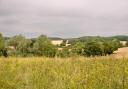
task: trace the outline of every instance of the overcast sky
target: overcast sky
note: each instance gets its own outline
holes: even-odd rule
[[[128,0],[0,0],[0,32],[4,34],[4,36],[12,36],[18,34],[22,34],[28,37],[34,37],[43,34],[50,36],[61,37],[76,37],[90,35],[108,36],[113,35],[128,35]]]

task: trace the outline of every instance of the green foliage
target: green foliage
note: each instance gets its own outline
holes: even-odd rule
[[[91,42],[86,42],[84,50],[84,54],[87,56],[101,56],[102,55],[102,51],[101,46],[98,42],[92,41],[93,42],[89,41]]]
[[[108,42],[104,42],[103,45],[103,51],[104,55],[111,54],[113,53],[113,49],[111,44]]]
[[[113,51],[118,50],[119,47],[121,47],[121,44],[119,40],[115,39],[112,40],[113,50],[115,50]]]
[[[55,46],[52,45],[50,41],[46,36],[42,35],[36,39],[32,39],[32,40],[27,39],[21,35],[16,35],[18,36],[15,36],[11,38],[8,40],[7,41],[7,46],[9,47],[11,46],[15,48],[13,49],[8,49],[8,54],[11,56],[24,56],[22,57],[31,56],[41,56],[54,57],[56,53],[56,49]]]
[[[70,41],[68,42],[72,44],[76,41],[78,41],[85,42],[83,41],[93,40],[91,39],[96,40],[100,41],[98,40],[102,41],[106,39],[106,40],[111,39],[116,39],[120,41],[127,41],[128,40],[128,36],[122,35],[118,35],[120,36],[115,36],[107,37],[93,36],[85,36],[77,38],[73,38],[67,39]]]
[[[52,45],[49,39],[45,36],[42,35],[38,37],[35,42],[33,46],[33,50],[35,55],[37,56],[41,56],[54,57],[56,53],[56,47]]]
[[[127,40],[126,46],[128,47],[128,42]]]
[[[118,35],[120,36],[113,36],[109,38],[112,38],[117,39],[121,41],[127,41],[128,40],[128,36],[122,35]]]
[[[21,35],[17,35],[9,39],[8,37],[6,40],[5,45],[7,49],[8,54],[11,56],[20,56],[24,57],[31,56],[40,56],[53,57],[57,56],[58,57],[70,57],[74,55],[87,56],[99,56],[111,54],[120,47],[121,47],[119,40],[111,38],[112,37],[105,37],[93,36],[81,37],[77,39],[73,39],[71,43],[70,39],[69,41],[71,44],[71,45],[66,47],[66,40],[64,40],[62,44],[58,46],[56,46],[52,45],[51,41],[46,37],[48,36],[42,35],[37,38],[30,39],[26,39],[25,37]],[[4,46],[4,43],[3,45],[1,44],[5,42],[1,42],[0,47]],[[56,50],[60,48],[62,48],[62,50]],[[12,49],[8,48],[10,47],[14,48]],[[1,54],[2,54],[2,50],[0,53]],[[5,51],[3,52],[7,51],[4,49]]]
[[[4,48],[4,39],[1,33],[0,34],[0,50]]]
[[[2,52],[4,48],[4,39],[1,33],[0,34],[0,56],[4,55],[3,54]]]
[[[23,39],[25,40],[22,40],[18,46],[17,50],[21,56],[25,56],[29,55],[31,49],[30,44],[31,46],[31,40]]]
[[[99,56],[111,54],[115,51],[120,47],[120,42],[118,40],[114,39],[95,38],[96,39],[93,38],[91,39],[89,39],[85,41],[81,41],[81,40],[76,42],[76,43],[73,44],[72,48],[72,52],[77,54],[77,55],[92,56]]]
[[[11,46],[15,48],[10,50],[9,51],[9,55],[14,56],[27,56],[29,52],[31,42],[32,41],[25,38],[25,37],[21,35],[16,35],[18,36],[15,36],[9,39],[7,42],[8,47]]]
[[[72,52],[77,54],[78,55],[83,55],[84,53],[85,43],[81,42],[75,42],[77,43],[73,45],[72,48]]]
[[[71,50],[71,48],[69,47],[63,47],[62,50],[58,50],[56,54],[56,57],[60,57],[64,58],[73,56]]]
[[[25,39],[22,35],[18,35],[16,36],[15,36],[11,38],[7,41],[8,46],[12,46],[16,49],[17,49],[21,41]]]
[[[103,44],[103,49],[104,55],[111,54],[115,51],[120,47],[120,42],[117,40],[111,40],[107,41],[104,41]]]

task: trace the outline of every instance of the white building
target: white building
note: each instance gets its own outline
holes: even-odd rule
[[[120,41],[120,43],[124,46],[126,46],[127,41]]]
[[[50,42],[54,45],[61,45],[63,42],[63,40],[53,40]]]
[[[51,42],[53,45],[57,45],[60,46],[64,41],[65,45],[65,46],[69,46],[70,45],[68,40],[67,39],[65,43],[64,40],[51,40]]]
[[[70,45],[68,40],[66,40],[66,45],[64,46],[70,46],[71,44]]]

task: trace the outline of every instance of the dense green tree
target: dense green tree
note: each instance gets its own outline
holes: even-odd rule
[[[118,36],[113,36],[109,38],[114,38],[119,40],[122,41],[127,41],[128,40],[128,36],[126,35],[116,35]]]
[[[84,53],[84,55],[87,56],[103,55],[106,55],[111,54],[120,47],[121,47],[120,41],[116,39],[103,37],[86,37],[86,39],[82,38],[74,42],[75,43],[71,45],[73,45],[72,49],[73,53],[77,53],[78,55],[82,55]],[[82,49],[84,48],[84,52],[83,51]]]
[[[15,48],[10,50],[9,51],[9,55],[16,56],[27,56],[29,54],[29,50],[31,42],[32,41],[25,38],[25,37],[21,35],[16,35],[18,36],[15,36],[9,39],[7,42],[8,48],[10,46]]]
[[[101,46],[98,42],[92,41],[87,42],[85,43],[84,52],[85,56],[95,56],[102,55],[102,51]]]
[[[128,39],[126,42],[126,47],[128,47]]]
[[[69,57],[74,55],[95,56],[99,56],[104,55],[111,54],[120,47],[121,47],[120,44],[119,40],[113,39],[114,38],[98,37],[99,36],[93,37],[83,37],[76,40],[72,42],[70,46],[66,47],[66,45],[65,47],[66,41],[62,42],[64,43],[60,45],[62,46],[56,46],[52,45],[51,41],[46,37],[48,36],[42,35],[37,38],[31,39],[27,39],[23,36],[22,35],[18,35],[11,38],[8,38],[5,45],[7,49],[8,48],[14,48],[12,49],[8,49],[8,51],[9,55],[16,56],[43,56],[52,57],[56,56],[61,57]],[[3,50],[0,53],[0,54],[5,53],[6,53],[6,49],[4,49],[4,41],[2,35],[0,35],[0,50]],[[57,50],[57,47],[59,48],[59,47],[63,49],[61,50]]]
[[[31,54],[31,49],[30,44],[31,46],[31,40],[25,39],[23,40],[19,43],[19,44],[17,48],[18,53],[22,56],[29,56],[30,52]]]
[[[107,40],[103,42],[103,53],[104,55],[111,54],[115,51],[118,50],[118,49],[121,45],[119,41],[115,39],[113,40]]]
[[[35,42],[33,46],[33,50],[35,55],[40,56],[54,57],[56,54],[56,47],[55,46],[51,44],[51,42],[46,36],[42,35],[38,37]]]
[[[0,49],[3,49],[4,47],[4,39],[1,33],[0,34]]]
[[[16,50],[18,48],[19,44],[21,44],[22,41],[25,40],[25,37],[21,35],[17,35],[13,37],[8,40],[7,41],[7,45],[9,46],[13,46]]]
[[[83,55],[85,44],[85,42],[76,42],[72,47],[72,52],[77,54],[78,55]]]
[[[110,42],[107,41],[103,43],[103,54],[105,55],[114,53],[113,52],[113,48]]]
[[[4,39],[1,33],[0,34],[0,56],[1,56],[4,54],[2,53],[4,49]]]
[[[119,40],[115,39],[113,39],[111,43],[113,44],[111,44],[113,48],[113,51],[119,50],[117,49],[122,46],[121,45],[121,44]]]

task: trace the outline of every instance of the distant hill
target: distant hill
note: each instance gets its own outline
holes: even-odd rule
[[[64,40],[62,38],[56,37],[47,37],[51,40]],[[5,40],[7,40],[11,38],[12,37],[4,37]],[[36,38],[29,38],[32,40],[36,40]]]
[[[117,39],[121,41],[128,41],[128,36],[124,35],[118,35],[116,36],[105,37],[99,36],[85,36],[77,38],[71,38],[67,39],[69,40],[69,43],[71,43],[75,41],[79,41],[77,40],[82,41],[86,41],[92,39],[98,40],[107,39]]]
[[[115,38],[121,41],[128,41],[128,36],[124,35],[120,35],[116,36],[112,36],[111,38]]]
[[[83,42],[81,41],[93,40],[91,39],[97,40],[108,39],[110,37],[105,37],[97,36],[82,36],[84,37],[75,38],[71,38],[67,39],[69,40],[69,43],[73,43],[75,41],[80,41]],[[112,38],[110,38],[110,39],[111,39]]]
[[[86,36],[75,38],[71,38],[65,39],[57,37],[47,37],[51,40],[69,40],[69,43],[71,43],[78,40],[83,41],[90,40],[88,39],[93,39],[98,40],[102,38],[106,39],[110,38],[111,39],[115,38],[113,39],[117,39],[121,41],[128,41],[128,36],[124,35],[119,35],[115,36],[106,37],[98,36]],[[7,40],[11,37],[4,37],[5,40]],[[35,40],[37,38],[32,38],[30,39]]]
[[[64,40],[62,38],[56,37],[47,37],[51,40]]]

